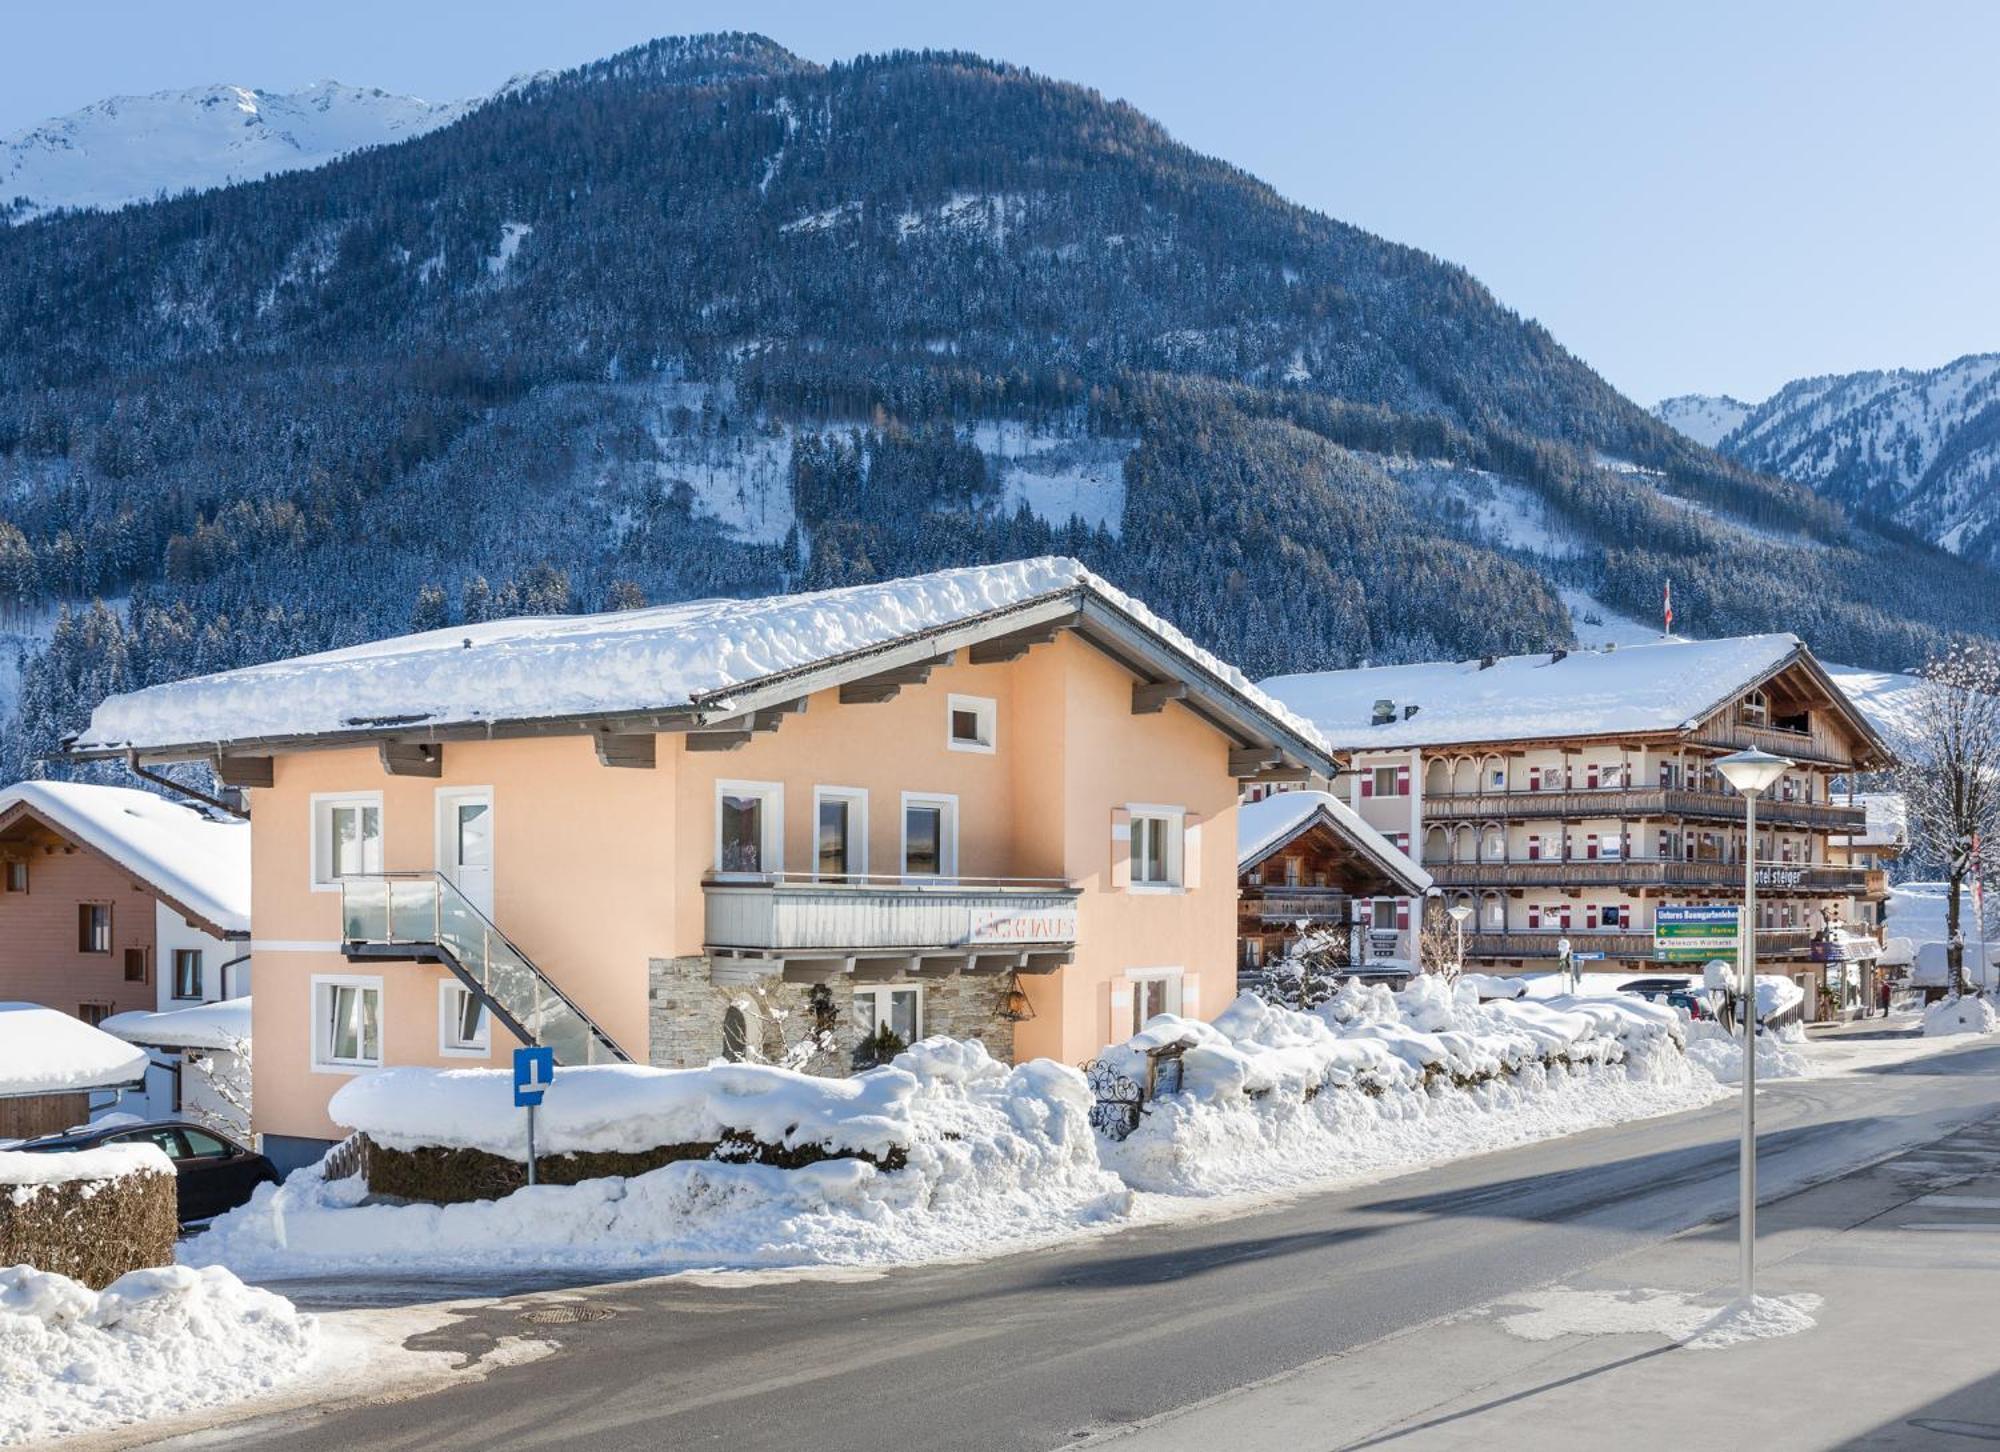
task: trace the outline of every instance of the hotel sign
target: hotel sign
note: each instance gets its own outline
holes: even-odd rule
[[[1077,935],[1077,911],[1074,901],[1015,906],[978,906],[970,909],[970,927],[966,942],[975,945],[1000,945],[1075,942]]]
[[[1733,958],[1737,955],[1739,910],[1736,906],[1684,906],[1662,905],[1656,909],[1654,957],[1661,961],[1705,961],[1715,958]]]

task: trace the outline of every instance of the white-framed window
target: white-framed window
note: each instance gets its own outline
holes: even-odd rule
[[[442,1056],[488,1058],[491,1046],[491,1019],[484,1005],[472,991],[454,979],[446,978],[439,983],[439,1051]]]
[[[716,782],[715,870],[722,876],[753,876],[783,872],[783,807],[781,783],[720,780]]]
[[[913,878],[955,878],[958,874],[958,800],[955,795],[905,792],[902,796],[901,871],[903,876]]]
[[[868,792],[860,788],[820,786],[815,788],[814,857],[813,869],[817,880],[837,882],[864,876],[868,873]]]
[[[313,889],[320,891],[337,890],[342,877],[383,872],[382,795],[379,791],[336,794],[314,794],[310,800],[312,827],[311,868]]]
[[[1184,807],[1132,804],[1127,806],[1130,822],[1130,886],[1133,891],[1171,891],[1180,887],[1184,880],[1183,846],[1186,827],[1186,813]]]
[[[921,986],[868,986],[855,989],[852,1010],[857,1037],[864,1040],[875,1036],[884,1025],[906,1044],[913,1044],[923,1037],[923,995]]]
[[[954,694],[947,699],[947,745],[950,750],[993,754],[997,744],[997,702],[991,698]]]
[[[342,1072],[378,1067],[382,1064],[382,1029],[383,981],[379,976],[337,975],[315,975],[312,980],[311,1010],[312,1061],[315,1071]]]
[[[175,948],[172,954],[172,996],[176,999],[201,1000],[204,996],[204,953],[199,948]]]
[[[1152,1018],[1162,1014],[1179,1014],[1182,1006],[1183,969],[1175,968],[1128,969],[1126,976],[1129,984],[1131,1000],[1131,1015],[1129,1023],[1122,1026],[1128,1035],[1138,1033]]]
[[[1392,765],[1373,767],[1372,795],[1379,797],[1398,795],[1399,769]]]

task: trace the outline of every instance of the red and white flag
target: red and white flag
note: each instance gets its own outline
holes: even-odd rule
[[[1669,578],[1665,583],[1664,596],[1664,609],[1665,633],[1671,635],[1674,616],[1671,589],[1671,581]]]

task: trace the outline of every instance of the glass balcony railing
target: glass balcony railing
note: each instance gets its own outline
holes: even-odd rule
[[[519,949],[450,880],[434,872],[359,875],[341,878],[343,939],[352,955],[387,957],[399,949],[428,949],[447,964],[520,1039],[553,1049],[559,1065],[629,1062],[629,1056]]]

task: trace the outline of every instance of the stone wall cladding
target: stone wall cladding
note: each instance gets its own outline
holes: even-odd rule
[[[812,985],[788,983],[774,976],[753,985],[719,985],[710,981],[710,960],[704,955],[649,961],[650,1063],[657,1067],[702,1067],[724,1055],[724,1018],[732,1005],[743,1009],[752,1061],[782,1063],[789,1048],[808,1038],[813,1026]],[[1013,1062],[1014,1026],[997,1012],[1010,982],[1004,974],[956,975],[941,977],[900,977],[870,986],[921,986],[925,1034],[978,1040],[1000,1062]],[[858,984],[844,976],[828,981],[836,1016],[834,1052],[819,1052],[798,1067],[812,1074],[839,1077],[855,1071],[854,1054],[860,1038],[851,1006]]]

